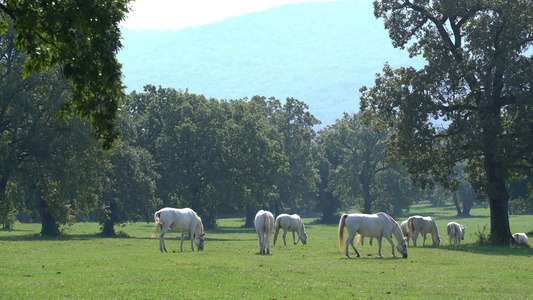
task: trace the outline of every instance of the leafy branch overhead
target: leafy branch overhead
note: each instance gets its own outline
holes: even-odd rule
[[[67,121],[73,113],[92,122],[92,136],[103,141],[103,147],[108,150],[120,134],[116,126],[117,111],[124,96],[120,63],[116,60],[116,53],[121,48],[119,23],[128,11],[129,0],[108,1],[104,0],[89,1],[79,0],[68,1],[4,0],[0,3],[0,9],[4,14],[0,24],[0,33],[5,33],[10,22],[18,34],[15,41],[17,47],[28,55],[24,71],[25,77],[32,72],[39,72],[58,65],[72,88],[72,99],[63,103],[58,115]]]

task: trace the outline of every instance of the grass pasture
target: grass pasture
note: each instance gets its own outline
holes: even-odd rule
[[[441,236],[445,236],[445,226],[451,219],[467,226],[467,235],[462,246],[449,245],[444,237],[440,247],[432,247],[429,235],[426,247],[410,247],[408,259],[391,258],[391,246],[384,240],[383,259],[377,258],[377,244],[360,246],[361,258],[347,259],[338,247],[337,225],[314,225],[311,219],[304,219],[309,236],[307,245],[292,245],[292,234],[287,235],[288,246],[284,246],[281,234],[276,245],[271,248],[272,255],[259,255],[257,236],[254,230],[241,228],[243,219],[220,219],[218,230],[207,231],[205,251],[191,252],[189,239],[184,244],[185,252],[179,252],[179,233],[171,232],[166,236],[169,253],[159,253],[157,238],[151,238],[153,224],[139,223],[120,228],[130,237],[116,238],[103,238],[93,235],[99,231],[98,224],[82,223],[72,226],[66,238],[46,239],[33,235],[40,230],[39,224],[17,224],[15,232],[0,231],[0,299],[80,298],[197,299],[376,299],[399,298],[526,299],[531,297],[531,283],[533,279],[533,249],[524,247],[475,246],[476,233],[489,223],[488,209],[477,208],[472,211],[473,218],[455,219],[453,207],[435,208],[425,204],[413,206],[411,214],[432,215],[437,221]],[[529,232],[533,230],[533,216],[511,216],[511,232]]]

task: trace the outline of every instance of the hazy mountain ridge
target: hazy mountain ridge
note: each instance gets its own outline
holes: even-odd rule
[[[407,53],[393,48],[386,32],[383,28],[383,20],[375,20],[371,1],[340,1],[323,3],[316,2],[287,5],[262,12],[252,13],[201,26],[174,31],[132,30],[123,30],[124,48],[118,55],[119,61],[123,63],[124,81],[130,91],[134,90],[141,91],[145,83],[180,89],[188,88],[191,92],[219,99],[235,99],[259,95],[283,100],[287,97],[292,97],[308,103],[311,112],[326,125],[332,124],[345,111],[354,112],[358,110],[359,88],[364,85],[373,85],[374,75],[381,70],[385,61],[396,67],[413,64]]]

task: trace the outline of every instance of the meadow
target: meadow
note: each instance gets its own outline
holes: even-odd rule
[[[184,252],[179,252],[179,233],[168,232],[166,242],[169,253],[160,253],[158,239],[151,237],[153,223],[135,223],[116,229],[124,231],[124,237],[104,238],[97,236],[99,225],[94,223],[78,223],[68,229],[64,237],[53,239],[42,238],[38,235],[40,224],[17,224],[14,231],[0,231],[0,299],[79,298],[198,299],[369,299],[407,298],[522,299],[530,298],[533,279],[533,248],[479,245],[475,243],[480,232],[489,233],[489,212],[487,208],[477,207],[473,209],[471,218],[455,218],[453,206],[433,207],[427,203],[414,206],[409,214],[431,215],[436,219],[443,241],[440,247],[431,246],[430,235],[425,246],[409,247],[408,259],[392,258],[390,243],[383,241],[383,260],[377,257],[377,242],[372,247],[366,243],[358,248],[362,254],[360,258],[347,259],[338,246],[337,225],[314,224],[314,219],[304,219],[308,233],[308,245],[292,245],[292,234],[287,234],[287,247],[280,234],[276,245],[271,247],[271,255],[260,255],[257,236],[254,229],[242,228],[243,219],[220,219],[218,229],[206,231],[205,251],[190,251],[190,239],[184,242]],[[448,245],[446,237],[446,225],[451,219],[467,226],[465,241],[460,246]],[[511,232],[531,232],[533,228],[533,216],[510,216]],[[402,222],[408,216],[396,218]]]

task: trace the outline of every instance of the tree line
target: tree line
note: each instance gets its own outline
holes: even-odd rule
[[[284,102],[256,96],[251,99],[225,100],[210,99],[184,91],[146,86],[142,93],[125,94],[122,88],[120,66],[114,55],[121,46],[118,24],[125,16],[128,1],[57,2],[52,5],[34,0],[0,1],[0,49],[0,219],[8,225],[14,212],[26,210],[41,217],[43,235],[58,235],[60,225],[73,223],[76,218],[98,218],[105,234],[112,234],[117,223],[148,219],[147,212],[160,205],[189,206],[197,209],[211,227],[219,214],[241,211],[249,213],[265,205],[276,213],[296,207],[316,207],[326,221],[345,205],[354,205],[364,212],[383,210],[393,213],[407,209],[418,195],[434,196],[411,185],[455,191],[453,202],[461,213],[459,192],[474,189],[480,197],[488,199],[491,219],[490,241],[504,245],[512,240],[509,223],[509,206],[518,211],[530,209],[533,162],[532,86],[533,82],[532,30],[533,8],[528,1],[503,1],[415,2],[404,0],[374,1],[374,16],[383,19],[394,47],[407,50],[411,56],[423,56],[427,62],[423,69],[386,67],[376,77],[374,86],[361,88],[361,113],[346,116],[317,133],[312,128],[320,122],[309,113],[305,103],[291,97]],[[463,200],[463,213],[468,213],[469,205]]]
[[[256,210],[265,207],[279,214],[299,207],[318,213],[324,221],[335,222],[339,211],[349,205],[356,205],[368,213],[381,210],[397,213],[408,210],[418,191],[408,182],[404,167],[387,163],[384,143],[388,133],[365,125],[360,115],[345,115],[333,125],[316,132],[313,128],[320,123],[309,111],[304,102],[291,98],[284,100],[255,96],[250,99],[224,100],[210,99],[181,90],[146,85],[143,92],[132,92],[125,97],[118,113],[118,127],[122,136],[110,152],[100,151],[101,144],[90,136],[90,123],[74,117],[65,122],[56,117],[56,112],[72,92],[57,69],[31,74],[24,80],[21,73],[25,55],[15,48],[12,33],[0,37],[3,56],[0,107],[2,133],[0,187],[0,217],[4,225],[9,224],[18,211],[42,221],[42,235],[60,235],[60,226],[71,224],[77,220],[98,219],[105,235],[114,235],[116,225],[127,222],[150,221],[154,211],[163,206],[191,207],[201,215],[206,226],[215,226],[217,217],[225,214],[246,213],[246,224],[251,226]]]

